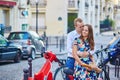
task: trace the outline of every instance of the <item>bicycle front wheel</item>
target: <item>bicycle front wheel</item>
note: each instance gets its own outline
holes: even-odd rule
[[[57,68],[54,74],[54,79],[52,80],[66,80],[66,75],[63,71],[63,70],[65,66],[60,66],[62,67]]]

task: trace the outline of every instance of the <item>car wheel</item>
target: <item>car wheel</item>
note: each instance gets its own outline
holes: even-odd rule
[[[35,59],[35,51],[32,49],[31,51],[30,58]]]
[[[19,63],[21,59],[21,54],[19,50],[18,50],[16,55],[14,59],[15,64],[16,63]]]

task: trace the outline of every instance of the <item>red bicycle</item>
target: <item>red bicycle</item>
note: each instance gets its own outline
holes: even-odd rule
[[[43,55],[46,60],[46,61],[40,70],[40,71],[34,74],[34,77],[28,77],[28,79],[26,80],[65,80],[66,79],[66,75],[63,71],[63,70],[65,66],[65,61],[67,60],[63,59],[58,59],[55,54],[51,51],[48,51],[43,54]],[[56,62],[60,65],[59,66],[56,70],[54,74],[54,76],[51,70],[51,68],[52,64],[50,64],[54,61]],[[73,76],[68,75],[70,80],[73,80]],[[59,73],[60,71],[60,75]]]

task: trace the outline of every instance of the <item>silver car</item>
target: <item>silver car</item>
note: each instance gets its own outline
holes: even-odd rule
[[[42,56],[43,52],[45,51],[45,47],[43,42],[37,33],[33,31],[18,31],[14,32],[11,32],[8,37],[8,40],[15,43],[20,43],[18,44],[22,45],[23,54],[22,55],[23,58],[28,57],[32,57],[30,58],[35,59],[36,55],[39,54]]]

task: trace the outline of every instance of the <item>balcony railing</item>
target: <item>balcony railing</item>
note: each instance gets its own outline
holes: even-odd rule
[[[48,27],[44,26],[38,26],[39,31],[40,29],[43,30],[44,30]],[[30,26],[30,29],[35,30],[36,28],[36,26]]]
[[[73,0],[72,1],[68,1],[68,8],[75,8],[75,1]]]
[[[12,29],[12,27],[10,26],[5,26],[4,31],[5,33],[9,33]]]
[[[47,4],[46,2],[39,2],[38,7],[43,8],[45,8]],[[31,6],[32,8],[36,8],[36,3],[32,3]]]

